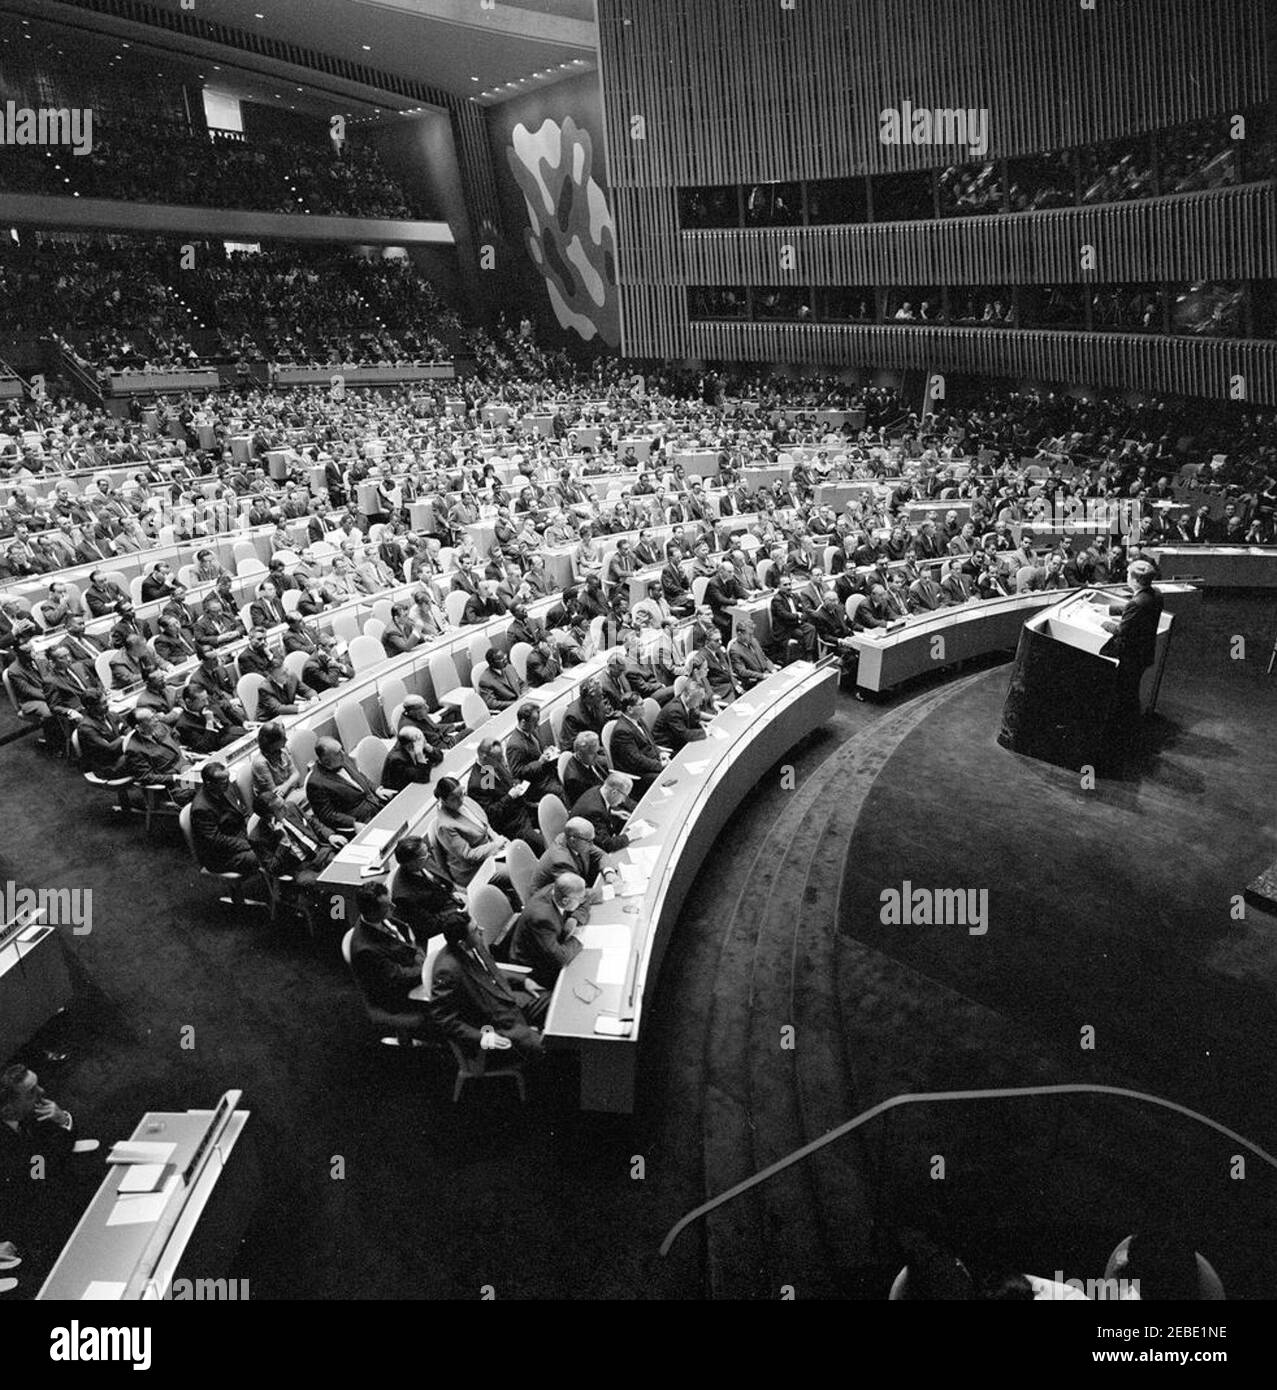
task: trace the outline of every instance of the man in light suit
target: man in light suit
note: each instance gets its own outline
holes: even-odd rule
[[[334,738],[325,737],[318,740],[316,747],[316,761],[305,782],[307,799],[317,818],[332,831],[347,835],[357,830],[376,816],[385,802],[393,798],[394,792],[386,789],[378,790],[347,756],[341,744]]]
[[[491,648],[486,654],[487,669],[479,679],[478,692],[488,708],[495,713],[499,713],[517,702],[523,695],[525,686],[504,652],[497,648]]]
[[[552,989],[562,968],[579,954],[583,947],[575,932],[583,924],[581,910],[587,899],[588,889],[584,879],[573,873],[561,873],[551,884],[536,891],[525,906],[513,928],[509,945],[509,957],[512,962],[530,967],[533,980],[545,990]]]
[[[728,647],[727,654],[736,678],[742,689],[748,690],[779,669],[765,654],[755,635],[753,620],[747,615],[741,615],[737,625],[737,634]],[[615,736],[612,744],[615,750]]]
[[[944,596],[939,585],[933,580],[929,567],[908,588],[908,608],[911,613],[933,611],[945,606]]]
[[[549,886],[561,873],[576,874],[592,889],[601,882],[613,882],[617,875],[615,869],[605,866],[603,853],[595,843],[595,832],[593,824],[584,818],[569,818],[560,834],[538,861],[532,885],[534,891]]]
[[[946,576],[940,586],[949,604],[956,605],[967,602],[971,597],[970,583],[963,571],[961,560],[956,559],[950,562]]]
[[[478,871],[480,865],[489,858],[503,855],[508,842],[507,837],[496,832],[482,807],[465,795],[461,783],[454,778],[444,777],[439,779],[434,788],[438,809],[435,833],[445,870],[454,883],[461,887],[468,885]]]

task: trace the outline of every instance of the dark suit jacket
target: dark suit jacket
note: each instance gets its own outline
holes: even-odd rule
[[[568,850],[565,846],[556,844],[547,849],[538,861],[533,880],[533,890],[542,889],[562,873],[573,873],[583,878],[590,887],[594,885],[603,869],[603,853],[597,845],[591,844],[586,847],[586,852],[579,857]]]
[[[623,817],[608,807],[603,800],[601,788],[596,786],[585,791],[571,806],[570,816],[588,819],[595,827],[595,845],[604,853],[610,853],[625,847],[628,842],[625,833],[625,821]],[[635,802],[626,797],[621,803],[620,810],[627,813],[633,810]]]
[[[419,942],[423,942],[442,931],[444,916],[458,908],[452,886],[432,873],[402,867],[397,869],[391,883],[391,894],[395,917],[408,925]]]
[[[530,967],[533,980],[547,990],[552,988],[561,969],[581,952],[581,943],[567,928],[563,914],[553,901],[552,887],[548,886],[535,891],[520,915],[512,931],[509,947],[509,957],[512,962]]]
[[[601,736],[606,717],[605,711],[601,707],[601,696],[599,705],[587,705],[579,698],[571,703],[565,713],[560,732],[560,746],[565,750],[571,748],[578,734],[587,731],[592,731]]]
[[[481,1028],[487,1023],[502,1032],[525,1025],[520,1008],[520,998],[500,974],[486,946],[476,947],[478,959],[468,950],[445,945],[435,962],[429,1011],[439,1031],[471,1052],[478,1052]]]
[[[417,763],[410,759],[406,751],[397,745],[390,750],[384,762],[381,780],[382,786],[397,792],[411,784],[429,783],[435,767],[443,758],[442,752],[427,743],[423,749],[424,762]]]
[[[509,838],[524,838],[530,833],[537,833],[536,818],[527,802],[509,793],[518,780],[510,774],[509,769],[481,765],[476,762],[469,776],[466,792],[485,812],[491,825],[496,832]]]
[[[386,1013],[401,1017],[406,1027],[416,1027],[426,1022],[425,1004],[408,999],[409,992],[422,984],[423,949],[411,940],[412,932],[405,923],[402,928],[408,942],[382,924],[373,925],[361,919],[355,928],[350,943],[351,969],[367,1004]]]
[[[1164,606],[1163,596],[1154,588],[1136,591],[1130,600],[1123,605],[1112,605],[1109,612],[1119,615],[1119,631],[1116,637],[1118,658],[1123,665],[1131,662],[1140,672],[1153,663],[1158,625]]]
[[[797,638],[804,626],[810,621],[810,612],[804,600],[798,594],[777,592],[770,602],[770,611],[773,636],[779,643]]]
[[[658,743],[677,752],[689,742],[705,739],[707,735],[701,726],[700,711],[690,711],[678,698],[669,701],[662,709],[655,722],[653,734]]]
[[[611,746],[612,764],[618,770],[649,781],[661,771],[663,765],[660,759],[657,743],[641,719],[636,722],[624,715],[619,717],[612,734]]]
[[[732,641],[728,648],[728,656],[737,679],[743,688],[748,689],[763,680],[769,672],[767,658],[756,638],[752,638],[747,642],[738,637]],[[614,732],[613,739],[614,752],[616,747],[616,736]]]
[[[597,763],[591,767],[581,763],[574,755],[567,759],[562,776],[562,782],[566,795],[566,805],[571,806],[587,790],[601,785],[608,771],[606,757],[600,753],[601,768]]]
[[[197,858],[202,866],[216,873],[238,868],[237,863],[245,853],[251,854],[251,847],[246,835],[247,815],[229,797],[211,794],[208,788],[201,786],[191,803],[191,829]]]
[[[354,829],[356,822],[366,822],[376,815],[382,804],[376,796],[374,786],[347,757],[339,770],[330,770],[316,762],[305,782],[307,798],[316,816],[322,823],[338,833],[344,833]],[[343,772],[353,778],[355,786],[347,781]]]
[[[259,597],[250,605],[250,619],[255,626],[267,628],[285,623],[288,618],[281,599],[268,599]]]

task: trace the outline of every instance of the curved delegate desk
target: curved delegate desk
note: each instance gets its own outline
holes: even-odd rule
[[[970,600],[964,604],[905,619],[895,628],[856,633],[852,639],[859,656],[857,683],[863,689],[880,692],[937,669],[998,651],[1015,652],[1025,620],[1040,610],[1058,603],[1074,591],[1058,589],[1031,592],[992,600]],[[1167,611],[1178,612],[1201,595],[1192,585],[1160,583],[1156,586],[1165,600]],[[1099,586],[1111,589],[1115,603],[1130,593],[1126,586]]]
[[[1155,556],[1162,576],[1166,579],[1191,579],[1204,587],[1277,588],[1277,546],[1210,546],[1186,545],[1151,548],[1150,552]]]
[[[582,933],[583,950],[559,975],[544,1028],[547,1045],[580,1052],[582,1109],[630,1113],[633,1109],[640,1036],[645,998],[655,988],[662,958],[685,900],[714,841],[746,795],[791,747],[833,717],[838,677],[837,667],[799,662],[781,670],[739,698],[708,725],[708,737],[681,750],[630,818],[655,827],[638,842],[610,859],[621,868],[620,895],[591,909],[591,920]]]

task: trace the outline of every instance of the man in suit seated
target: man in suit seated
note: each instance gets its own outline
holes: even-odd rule
[[[0,1069],[0,1212],[4,1212],[0,1241],[11,1239],[29,1261],[28,1270],[46,1272],[69,1236],[87,1200],[73,1155],[76,1142],[73,1116],[46,1095],[36,1074],[20,1061]]]
[[[486,737],[480,741],[475,762],[468,780],[467,789],[469,797],[482,808],[493,828],[508,839],[520,839],[528,843],[537,854],[543,853],[545,846],[528,795],[530,784],[514,777],[506,763],[503,748],[498,738]]]
[[[353,678],[354,672],[347,657],[337,650],[337,641],[329,634],[322,634],[319,639],[317,649],[306,658],[302,670],[302,684],[318,693],[332,689]]]
[[[461,621],[463,626],[483,624],[503,615],[506,610],[497,593],[498,585],[495,581],[484,580],[479,583],[476,592],[470,595],[465,604]]]
[[[236,683],[230,666],[222,664],[215,649],[197,645],[198,666],[188,679],[187,684],[204,690],[210,702],[222,717],[231,723],[241,725],[245,723],[247,716],[236,695]]]
[[[724,644],[730,641],[733,619],[729,609],[748,600],[750,596],[749,590],[742,583],[730,561],[722,561],[716,567],[715,573],[706,587],[704,601],[711,611],[714,623],[723,637]]]
[[[182,746],[198,756],[204,756],[217,752],[242,738],[246,732],[243,727],[229,723],[209,701],[205,691],[198,687],[187,686],[182,693],[180,706],[172,728]]]
[[[688,586],[687,579],[682,567],[682,550],[676,545],[671,544],[668,548],[668,559],[660,574],[660,580],[663,596],[671,611],[678,617],[688,616],[693,611],[695,604],[694,598]]]
[[[258,588],[256,597],[250,606],[250,620],[254,627],[265,629],[287,623],[288,615],[284,607],[275,584],[269,579],[263,581]]]
[[[239,619],[230,615],[217,597],[211,595],[204,601],[202,614],[196,623],[194,633],[197,643],[216,648],[223,647],[238,640],[244,633]]]
[[[495,830],[482,807],[465,793],[461,783],[453,777],[442,777],[433,787],[439,808],[435,833],[444,867],[452,881],[460,887],[468,885],[482,863],[491,857],[504,855],[508,838]],[[493,875],[493,882],[497,882],[499,875]]]
[[[534,891],[546,887],[562,873],[578,875],[591,890],[596,890],[601,884],[614,882],[618,874],[615,869],[605,865],[603,853],[595,843],[595,831],[593,823],[583,817],[568,818],[563,830],[538,861],[532,884]],[[592,900],[598,901],[601,895],[592,891]]]
[[[139,707],[133,713],[134,729],[126,737],[123,744],[125,772],[144,786],[164,786],[175,799],[189,799],[189,792],[178,785],[180,774],[190,765],[173,732],[156,718],[154,709]]]
[[[421,944],[441,932],[449,915],[466,911],[466,897],[435,871],[428,840],[420,836],[410,835],[400,840],[394,851],[397,867],[391,882],[390,891],[396,915],[409,926],[416,940]]]
[[[440,718],[431,712],[424,698],[418,694],[407,694],[404,700],[397,727],[401,729],[408,723],[420,728],[428,744],[442,755],[442,751],[448,749],[465,734],[464,727],[450,729]]]
[[[392,799],[395,793],[386,789],[378,790],[356,766],[336,739],[324,736],[316,743],[316,760],[306,780],[306,797],[317,818],[333,832],[349,835],[374,818],[386,801]]]
[[[202,784],[191,803],[190,825],[196,858],[201,866],[215,873],[233,872],[246,876],[256,874],[259,862],[247,837],[247,811],[240,802],[237,788],[232,785],[226,766],[219,761],[209,761],[200,770]]]
[[[691,679],[684,675],[675,680],[675,697],[663,707],[655,722],[652,733],[657,743],[676,753],[688,743],[705,739],[707,735],[702,725],[701,712],[704,697]]]
[[[582,682],[578,698],[569,705],[565,713],[560,730],[560,742],[567,747],[573,747],[578,733],[589,731],[600,736],[609,716],[598,679],[592,676]]]
[[[298,803],[273,787],[255,800],[256,820],[249,837],[261,870],[273,880],[291,879],[293,883],[278,885],[285,901],[307,915],[314,926],[327,922],[326,891],[318,886],[318,877],[328,865],[336,851],[347,843],[346,838],[329,832]]]
[[[472,1055],[485,1051],[505,1052],[512,1049],[522,1058],[537,1057],[542,1051],[541,1035],[536,1026],[545,1017],[551,994],[534,990],[500,971],[477,928],[460,913],[446,921],[443,934],[447,943],[435,961],[431,985],[430,1014],[440,1032]]]
[[[429,744],[420,728],[413,723],[403,723],[396,737],[395,744],[386,756],[381,775],[382,788],[397,793],[409,785],[429,783],[434,770],[443,757],[442,752]]]
[[[805,596],[795,591],[792,578],[784,574],[779,581],[778,589],[770,604],[771,625],[775,643],[783,653],[787,650],[788,643],[793,642],[798,646],[800,657],[810,660],[814,659],[816,647],[816,631],[810,617],[811,605]]]
[[[566,803],[565,793],[557,774],[558,750],[550,745],[540,731],[541,712],[539,705],[527,700],[516,709],[516,728],[506,740],[505,751],[506,761],[513,778],[529,783],[528,800],[538,803],[545,794],[553,793]]]
[[[710,688],[716,700],[725,705],[737,697],[740,691],[732,666],[724,648],[723,638],[717,627],[708,637],[702,649]]]
[[[933,577],[931,567],[927,567],[908,587],[907,605],[909,613],[930,612],[942,608],[946,603],[945,596]]]
[[[49,665],[42,680],[46,701],[54,714],[73,722],[79,719],[84,696],[91,691],[101,689],[96,672],[84,663],[75,661],[66,646],[59,646],[49,653]]]
[[[780,668],[767,657],[756,637],[753,619],[747,615],[741,615],[737,623],[736,635],[727,648],[727,655],[737,681],[743,690],[748,690]],[[615,751],[615,735],[613,745]]]
[[[572,746],[572,754],[565,762],[561,780],[566,794],[566,805],[571,806],[589,787],[600,786],[611,769],[597,733],[587,730],[577,735]]]
[[[498,648],[490,648],[486,654],[487,669],[482,675],[478,683],[478,692],[489,710],[499,713],[517,702],[523,695],[525,687],[506,654]]]
[[[154,652],[164,661],[174,665],[186,663],[194,659],[196,654],[196,647],[191,637],[184,633],[174,617],[161,615],[158,620],[158,631],[153,643]]]
[[[415,630],[411,618],[411,604],[400,601],[393,604],[391,610],[391,620],[382,635],[382,643],[387,656],[397,656],[407,653],[420,644],[422,639]]]
[[[511,962],[530,967],[532,979],[545,990],[552,990],[562,968],[578,955],[583,947],[575,932],[584,924],[588,889],[584,879],[574,873],[566,872],[558,875],[551,884],[537,890],[527,902],[512,930],[508,951]]]
[[[947,573],[940,586],[948,603],[955,606],[967,602],[972,596],[971,583],[963,569],[963,562],[959,559],[954,559],[949,564]],[[880,616],[875,610],[875,616]]]
[[[536,641],[528,655],[526,667],[528,687],[537,687],[555,681],[562,672],[563,667],[561,658],[555,646],[549,639],[542,625],[538,621],[536,631]]]
[[[359,919],[352,933],[349,949],[351,970],[367,1006],[390,1018],[414,1038],[421,1038],[432,1034],[431,1012],[424,1001],[410,998],[411,992],[422,988],[425,951],[416,941],[408,925],[394,915],[391,894],[384,883],[378,881],[359,885],[355,893]]]
[[[268,633],[261,627],[254,627],[250,633],[248,643],[238,656],[237,665],[240,676],[252,674],[266,675],[274,664],[276,659],[270,650]]]
[[[603,853],[615,853],[630,844],[625,825],[636,804],[631,796],[633,781],[624,773],[610,772],[602,784],[586,789],[570,808],[571,817],[589,820],[595,829],[595,842]]]
[[[636,796],[642,796],[655,782],[668,760],[668,754],[659,747],[652,733],[648,730],[644,717],[644,698],[634,690],[618,715],[611,739],[611,751],[613,768],[631,777],[634,783]]]
[[[298,713],[308,701],[314,698],[314,693],[289,672],[278,655],[272,653],[270,666],[264,675],[264,682],[260,687],[258,693],[257,722],[270,722],[284,715]]]
[[[123,753],[124,738],[127,731],[121,718],[110,710],[104,694],[98,690],[87,692],[82,698],[80,717],[75,724],[83,768],[105,779],[126,776]]]

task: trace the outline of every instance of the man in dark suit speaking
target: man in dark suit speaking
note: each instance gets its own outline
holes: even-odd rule
[[[1116,635],[1113,654],[1119,659],[1114,716],[1114,722],[1129,725],[1139,717],[1139,689],[1143,672],[1153,663],[1159,622],[1164,606],[1163,598],[1153,585],[1154,567],[1145,560],[1130,564],[1128,576],[1133,592],[1127,603],[1110,605],[1109,613],[1117,616],[1104,622],[1102,627]]]

